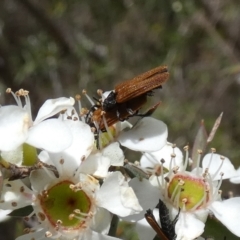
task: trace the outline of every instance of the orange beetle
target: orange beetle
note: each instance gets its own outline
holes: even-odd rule
[[[94,121],[98,122],[100,130],[105,130],[105,126],[102,120],[102,115],[104,114],[108,127],[119,121],[123,121],[133,116],[148,116],[152,114],[160,103],[160,102],[155,105],[151,108],[144,114],[139,114],[138,112],[143,105],[147,102],[147,96],[153,96],[153,89],[161,88],[162,84],[166,82],[169,78],[169,74],[167,66],[160,66],[142,74],[131,79],[123,82],[115,86],[114,90],[109,93],[107,97],[101,101],[99,105],[95,105],[89,116],[87,116],[87,121],[89,124]]]

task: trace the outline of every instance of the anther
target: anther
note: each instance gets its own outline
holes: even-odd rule
[[[11,88],[7,88],[6,91],[6,93],[11,93],[12,89],[11,91]]]
[[[98,89],[97,92],[98,95],[102,97],[103,91],[104,90]]]
[[[169,181],[171,180],[167,177],[164,178],[167,183],[171,182]]]
[[[183,147],[184,152],[185,151],[188,151],[189,150],[189,146],[187,145]]]
[[[211,152],[214,153],[216,153],[216,149],[215,148],[211,148]]]
[[[199,155],[200,153],[200,156],[203,152],[203,151],[199,149],[197,151]]]
[[[173,173],[176,174],[178,172],[179,168],[179,166],[176,166],[172,168]]]
[[[22,231],[26,234],[27,234],[31,232],[31,229],[30,228],[26,228]]]
[[[27,216],[22,219],[25,219],[23,220],[27,222],[31,219]]]
[[[68,218],[70,219],[68,220],[73,220],[73,219],[75,216],[75,214],[70,214]]]
[[[62,220],[58,219],[56,223],[58,225],[62,225],[63,221],[62,223]]]
[[[80,101],[81,99],[81,95],[80,94],[76,94],[75,97],[76,101]]]
[[[52,233],[50,231],[46,231],[45,233],[45,237],[52,237]]]
[[[37,214],[41,221],[44,221],[46,218],[45,214],[41,212],[37,212],[39,213]]]

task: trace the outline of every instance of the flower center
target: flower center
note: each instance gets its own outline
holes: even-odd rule
[[[75,191],[69,187],[73,183],[67,180],[60,182],[41,194],[39,197],[40,203],[45,215],[48,219],[51,224],[55,227],[60,224],[62,229],[66,230],[70,228],[72,229],[76,229],[82,226],[87,220],[90,216],[90,212],[92,205],[91,199],[86,193],[86,192],[82,190]],[[75,217],[76,214],[79,217]]]
[[[198,178],[187,175],[181,174],[176,174],[171,180],[168,185],[168,191],[167,193],[168,197],[172,203],[176,208],[180,208],[183,210],[195,210],[205,206],[209,198],[208,184],[202,178]]]

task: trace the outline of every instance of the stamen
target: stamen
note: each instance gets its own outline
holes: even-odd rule
[[[220,165],[215,173],[212,177],[213,181],[217,175],[222,167],[223,165],[224,159],[226,159],[222,156],[220,156],[221,161],[222,160]],[[213,152],[212,154],[214,154]],[[211,157],[211,159],[212,159],[212,158]]]
[[[99,89],[98,88],[97,93],[101,98],[103,95],[103,90]]]
[[[188,198],[183,198],[182,201],[182,211],[186,211],[186,204],[188,200],[186,199]]]
[[[31,228],[26,228],[22,231],[26,234],[27,234],[31,232]]]
[[[160,168],[161,166],[161,179],[162,183],[166,182],[164,180],[164,170],[163,165],[165,161],[164,159],[161,159],[160,163],[161,162]]]
[[[176,193],[173,199],[171,196],[172,201],[175,207],[176,205],[176,208],[179,208],[179,205],[180,195],[183,190],[183,188],[178,185],[178,188],[175,188],[176,192],[175,190]]]
[[[216,195],[217,197],[217,193],[218,193],[222,183],[223,179],[223,177],[224,173],[220,173],[221,178],[220,179],[218,183],[218,184],[215,189],[216,189],[215,193],[213,193],[215,197]]]
[[[7,88],[6,93],[11,93],[14,98],[16,102],[19,107],[23,108],[22,103],[20,99],[20,97],[19,97],[14,93],[12,92],[11,88]]]
[[[81,96],[82,95],[78,94],[75,96],[75,100],[76,100],[78,104],[78,108],[80,115],[81,121],[84,122],[85,122],[85,119],[81,113],[82,113],[82,107],[81,100]]]
[[[31,103],[28,93],[29,92],[25,90],[24,92],[24,96],[26,105],[26,109],[30,117],[30,118],[32,122],[32,116],[31,107]]]
[[[104,125],[105,128],[107,132],[111,142],[112,141],[114,140],[114,139],[112,134],[107,123],[105,116],[105,114],[103,114],[102,117]]]
[[[88,95],[86,90],[83,90],[82,93],[86,96],[88,100],[91,104],[92,106],[95,105],[94,101],[88,96],[90,95]]]
[[[203,202],[204,207],[206,205],[207,199],[207,195],[208,191],[206,191],[208,190],[204,191],[204,195],[203,196],[197,204],[195,205],[194,206],[191,210],[193,211],[196,210]]]
[[[37,213],[39,214],[37,214],[40,220],[43,221],[47,218],[46,217],[44,213],[40,212]]]
[[[179,166],[175,166],[175,168],[174,166],[172,170],[174,174],[178,174],[177,173],[179,169]]]
[[[202,150],[198,150],[198,155],[196,168],[197,168],[196,174],[199,178],[200,176],[200,163],[202,152]]]
[[[212,152],[210,160],[208,166],[209,169],[211,164],[213,156],[213,155],[216,151],[216,148],[214,152],[212,147],[211,151],[212,149],[211,153]]]
[[[178,183],[173,191],[172,195],[170,200],[173,202],[175,202],[176,196],[179,195],[180,195],[181,190],[180,186],[183,186],[185,184],[183,180],[181,178],[180,180],[179,178]]]
[[[169,183],[170,179],[167,177],[164,178],[165,181],[162,182],[162,186],[160,186],[164,192],[164,195],[167,199],[168,195],[168,191],[167,184]]]

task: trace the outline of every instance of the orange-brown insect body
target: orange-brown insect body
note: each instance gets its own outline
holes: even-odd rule
[[[153,89],[160,88],[162,84],[168,80],[169,76],[168,70],[166,66],[161,66],[156,68],[142,74],[134,78],[116,85],[114,90],[106,97],[98,109],[93,112],[92,120],[99,122],[101,131],[105,129],[102,119],[102,113],[104,110],[104,115],[106,119],[108,126],[110,126],[120,120],[122,121],[127,119],[132,116],[138,115],[139,116],[138,112],[143,105],[147,102],[147,96],[151,94]],[[146,114],[146,116],[151,114],[157,107],[161,103],[158,103],[150,109]]]
[[[168,80],[169,75],[168,70],[166,66],[161,66],[156,68],[142,74],[134,78],[119,84],[116,87],[115,85],[116,102],[119,103],[125,102],[139,96],[147,93],[159,87]]]

